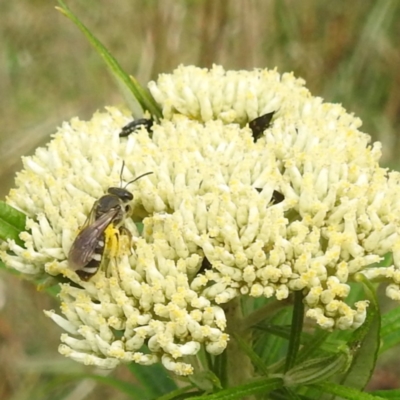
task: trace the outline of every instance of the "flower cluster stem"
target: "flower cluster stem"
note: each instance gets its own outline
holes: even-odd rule
[[[250,359],[241,349],[238,342],[231,336],[230,342],[226,349],[227,355],[227,382],[229,387],[240,385],[250,382],[254,377],[254,369]],[[236,332],[243,323],[243,315],[240,302],[240,299],[233,299],[224,307],[227,319],[228,333]],[[241,332],[241,338],[250,343],[252,333],[250,329],[245,332]],[[248,397],[244,400],[251,400],[253,397]]]

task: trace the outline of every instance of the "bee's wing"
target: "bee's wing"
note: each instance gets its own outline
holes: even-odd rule
[[[118,209],[112,209],[102,215],[92,223],[85,226],[80,232],[73,243],[68,255],[68,259],[69,267],[75,271],[84,268],[93,258],[96,248],[98,245],[103,233],[108,226],[115,218],[118,213]],[[90,219],[90,214],[88,219]]]
[[[95,220],[96,212],[97,211],[95,211],[98,205],[98,201],[99,200],[95,201],[87,218],[85,222],[81,228],[81,232],[87,227],[93,224]]]

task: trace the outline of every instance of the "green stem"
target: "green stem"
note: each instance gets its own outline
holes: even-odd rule
[[[243,315],[240,302],[240,299],[233,299],[224,307],[226,315],[228,328],[227,332],[231,334],[231,338],[226,350],[227,360],[227,379],[228,387],[236,386],[250,382],[254,377],[254,368],[249,357],[242,350],[238,342],[233,338],[233,332],[237,332],[238,328],[243,325]],[[251,331],[247,330],[240,337],[248,343],[251,343]],[[250,396],[243,400],[251,400]]]
[[[296,291],[294,295],[294,305],[292,319],[291,327],[291,331],[289,343],[288,353],[286,358],[285,371],[287,371],[293,367],[295,363],[297,354],[300,347],[301,333],[302,333],[304,316],[304,312],[303,295],[302,291]]]

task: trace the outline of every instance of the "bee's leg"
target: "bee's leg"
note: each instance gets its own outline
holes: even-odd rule
[[[121,240],[120,247],[121,245],[121,251],[125,251],[129,253],[130,255],[131,251],[132,239],[132,234],[126,227],[122,226],[120,228],[119,226],[119,231],[121,239],[123,238],[125,240]]]
[[[120,252],[120,234],[119,230],[112,226],[109,226],[105,231],[106,241],[107,257],[109,261],[106,269],[105,274],[108,279],[112,275],[113,275],[110,269],[112,263],[114,263],[117,274],[119,276],[118,272],[117,263],[117,258]]]

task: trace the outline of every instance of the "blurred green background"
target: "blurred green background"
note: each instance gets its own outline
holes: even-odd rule
[[[400,0],[356,0],[352,1],[288,0],[66,0],[67,4],[108,48],[127,72],[134,75],[144,84],[161,72],[169,72],[181,63],[209,67],[214,63],[221,64],[227,69],[278,68],[279,72],[293,71],[296,76],[303,77],[312,93],[330,102],[338,102],[363,120],[362,130],[383,143],[383,162],[385,166],[399,167],[398,155],[400,151]],[[49,0],[0,0],[0,155],[1,197],[5,195],[13,183],[15,171],[21,168],[20,156],[32,153],[37,146],[45,143],[61,122],[75,116],[85,119],[106,105],[124,105],[124,100],[102,61],[75,26],[54,9],[56,2]],[[122,394],[89,381],[76,382],[49,394],[47,385],[63,372],[86,371],[82,366],[68,361],[57,353],[60,331],[40,310],[58,307],[56,302],[30,285],[0,270],[0,398],[4,400],[45,399],[73,400],[107,398],[122,400],[128,398]],[[375,375],[380,385],[399,386],[396,370],[383,369]],[[131,379],[123,367],[115,372],[122,378]]]

